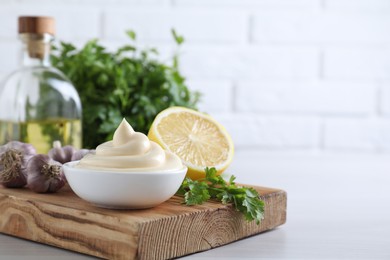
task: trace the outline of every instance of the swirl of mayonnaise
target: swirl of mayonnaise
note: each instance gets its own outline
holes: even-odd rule
[[[183,165],[179,157],[169,151],[164,150],[156,143],[149,140],[147,136],[139,132],[135,132],[128,122],[124,118],[116,130],[113,137],[113,140],[104,143],[96,147],[96,154],[87,154],[75,167],[82,168],[97,169],[114,171],[137,172],[149,172],[173,170],[178,170],[183,168]]]

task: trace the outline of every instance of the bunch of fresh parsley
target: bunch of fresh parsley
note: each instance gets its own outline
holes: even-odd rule
[[[224,204],[233,203],[235,209],[244,214],[246,220],[250,221],[255,220],[258,225],[264,217],[264,201],[261,200],[257,191],[254,188],[237,186],[234,182],[235,178],[233,174],[227,183],[221,176],[217,176],[217,172],[215,168],[206,168],[205,171],[206,176],[204,179],[194,180],[186,177],[177,193],[179,195],[183,195],[186,205],[194,205],[201,204],[210,199],[215,199],[219,200]]]
[[[139,49],[135,46],[136,34],[132,31],[127,32],[132,44],[123,46],[113,53],[109,51],[95,40],[90,41],[82,48],[78,50],[75,46],[69,43],[62,42],[54,50],[51,58],[52,64],[64,73],[74,84],[80,96],[83,107],[83,146],[87,148],[95,148],[98,144],[111,139],[116,128],[124,117],[128,120],[137,131],[147,133],[154,118],[162,110],[171,106],[180,106],[195,108],[199,97],[199,93],[190,91],[187,87],[184,78],[179,71],[177,52],[172,58],[171,65],[157,60],[158,56],[157,50],[152,48]],[[184,39],[172,30],[173,36],[178,46],[182,44]]]

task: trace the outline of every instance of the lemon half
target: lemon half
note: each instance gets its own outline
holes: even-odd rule
[[[160,112],[154,120],[148,134],[149,139],[156,142],[164,148],[174,153],[181,158],[183,162],[188,168],[187,176],[194,180],[205,177],[204,169],[207,167],[215,167],[219,175],[228,167],[232,160],[234,152],[234,146],[231,138],[224,127],[209,115],[190,109],[182,107],[171,107]]]

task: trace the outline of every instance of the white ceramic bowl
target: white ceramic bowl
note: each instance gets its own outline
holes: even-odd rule
[[[79,161],[76,161],[63,164],[64,173],[71,188],[79,197],[100,207],[120,209],[133,209],[150,208],[158,205],[172,197],[178,190],[184,178],[187,171],[186,165],[181,170],[146,173],[144,172],[113,172],[102,170],[94,170],[74,167]]]

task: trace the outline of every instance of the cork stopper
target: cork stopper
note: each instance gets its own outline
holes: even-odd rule
[[[19,30],[18,28],[19,34],[23,33],[42,34],[46,34],[44,33],[50,34],[54,36],[55,32],[55,22],[54,18],[50,17],[38,16],[22,16],[18,18]]]

